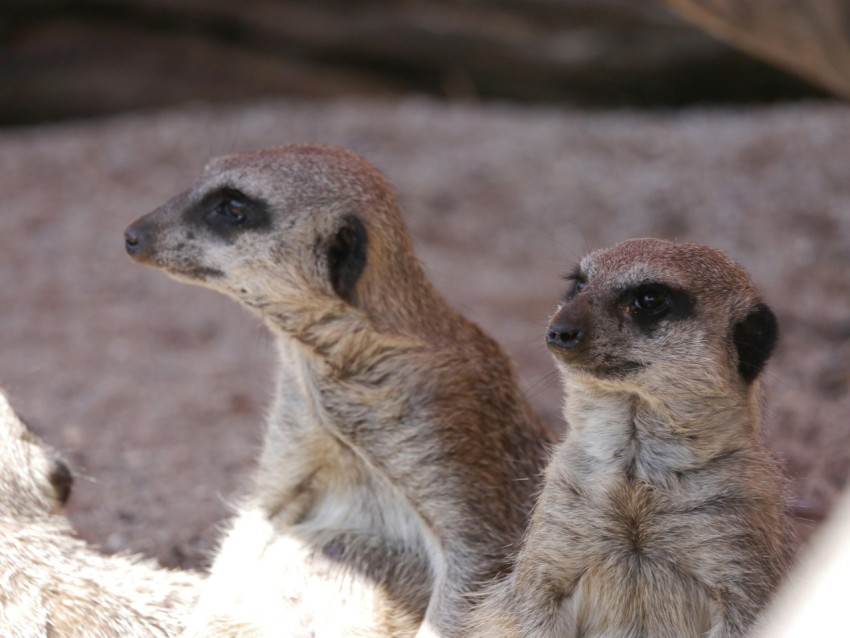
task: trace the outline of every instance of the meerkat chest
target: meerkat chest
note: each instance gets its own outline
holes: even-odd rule
[[[321,361],[304,355],[301,348],[286,341],[281,347],[283,354],[278,377],[277,400],[272,409],[259,470],[256,490],[264,496],[263,501],[273,503],[278,513],[271,520],[280,533],[295,524],[315,529],[365,530],[414,545],[420,544],[417,521],[404,497],[389,478],[372,445],[364,445],[362,439],[376,432],[375,422],[382,419],[386,404],[378,398],[364,396],[365,392],[357,383],[334,381]],[[380,441],[383,448],[392,447],[385,441]]]
[[[579,635],[589,638],[604,637],[609,638],[625,636],[663,638],[703,638],[714,625],[720,613],[715,602],[698,580],[677,570],[673,564],[643,559],[639,553],[624,554],[617,560],[610,558],[592,562],[577,585],[575,592],[568,602]]]
[[[634,462],[620,468],[594,471],[592,480],[569,492],[567,498],[572,501],[569,524],[573,531],[567,551],[576,562],[579,575],[573,595],[568,602],[583,636],[666,636],[679,638],[702,636],[712,625],[717,612],[711,593],[699,578],[699,570],[692,559],[705,531],[682,508],[685,496],[675,483],[653,483],[639,476]]]
[[[581,455],[581,460],[573,459],[564,479],[558,498],[568,503],[570,514],[568,525],[582,540],[583,554],[589,560],[603,561],[636,558],[646,564],[661,563],[677,565],[685,572],[690,562],[682,560],[679,551],[700,542],[706,532],[700,527],[702,504],[713,496],[693,487],[676,471],[661,471],[655,466],[649,473],[639,457],[621,449],[619,458],[607,465]],[[585,533],[589,522],[599,533],[594,535]]]

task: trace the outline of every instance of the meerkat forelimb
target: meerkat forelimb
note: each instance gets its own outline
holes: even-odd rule
[[[27,428],[10,406],[4,393],[0,390],[0,635],[17,638],[148,638],[174,636],[182,631],[200,592],[201,577],[195,573],[159,568],[152,562],[134,556],[101,554],[76,536],[61,510],[71,491],[72,474],[56,453]]]
[[[351,151],[326,146],[296,145],[215,159],[194,187],[127,228],[127,250],[137,261],[158,267],[175,278],[224,292],[260,316],[276,337],[279,355],[277,388],[254,481],[218,551],[192,628],[195,635],[227,630],[228,623],[254,625],[258,634],[288,631],[288,635],[457,636],[471,596],[485,582],[506,569],[526,525],[550,437],[517,388],[511,363],[494,341],[448,306],[427,280],[415,256],[390,187],[375,168]]]
[[[513,572],[493,589],[475,612],[469,629],[472,636],[504,637],[737,638],[745,635],[785,573],[792,546],[783,494],[784,482],[760,434],[759,377],[778,336],[776,319],[743,269],[720,251],[704,246],[638,238],[587,255],[569,278],[572,286],[550,322],[547,340],[565,387],[564,413],[570,429],[546,469],[543,489]]]

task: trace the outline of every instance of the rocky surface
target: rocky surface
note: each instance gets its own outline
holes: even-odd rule
[[[650,235],[713,244],[728,251],[751,271],[781,318],[782,345],[766,373],[765,436],[788,470],[803,534],[830,508],[847,477],[850,458],[850,192],[850,110],[824,103],[739,110],[694,110],[654,114],[446,104],[426,100],[344,102],[279,101],[229,108],[187,107],[169,111],[0,132],[0,189],[4,194],[0,226],[0,378],[16,406],[46,439],[66,452],[80,476],[69,510],[82,535],[109,550],[141,551],[170,564],[200,565],[221,519],[250,471],[260,437],[262,413],[272,390],[272,343],[257,321],[224,297],[169,280],[158,272],[134,264],[124,255],[122,233],[127,224],[189,185],[210,155],[300,140],[339,143],[363,153],[385,171],[396,186],[411,231],[428,272],[448,299],[497,337],[516,360],[524,390],[552,424],[559,425],[560,388],[542,341],[547,317],[566,284],[559,279],[584,252],[628,237]]]

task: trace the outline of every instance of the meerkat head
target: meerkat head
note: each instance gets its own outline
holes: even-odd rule
[[[568,277],[571,286],[551,321],[546,341],[564,375],[591,383],[623,384],[636,391],[674,393],[747,393],[771,354],[779,334],[774,313],[765,305],[744,269],[719,250],[695,244],[681,244],[655,239],[634,239],[589,254]]]
[[[134,260],[163,269],[177,279],[217,289],[256,309],[289,299],[306,299],[313,295],[337,298],[356,306],[381,276],[390,277],[395,272],[409,267],[403,260],[412,253],[390,186],[372,165],[352,152],[339,148],[315,145],[293,145],[262,151],[221,157],[210,161],[196,185],[131,225],[125,233],[126,250]]]
[[[11,407],[5,395],[0,391],[0,436],[2,440],[0,447],[0,494],[4,495],[0,500],[0,516],[16,519],[27,518],[39,518],[59,512],[68,500],[71,492],[73,477],[67,466],[54,451],[29,430]]]

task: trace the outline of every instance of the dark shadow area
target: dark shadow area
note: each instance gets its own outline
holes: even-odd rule
[[[321,98],[423,94],[451,100],[492,100],[602,107],[666,108],[702,104],[751,104],[826,97],[822,91],[719,43],[648,0],[501,0],[474,4],[448,0],[309,2],[259,0],[198,2],[81,0],[77,1],[36,0],[12,2],[3,10],[0,25],[0,125],[28,124],[172,105],[196,100],[213,103],[231,103],[282,95]]]

